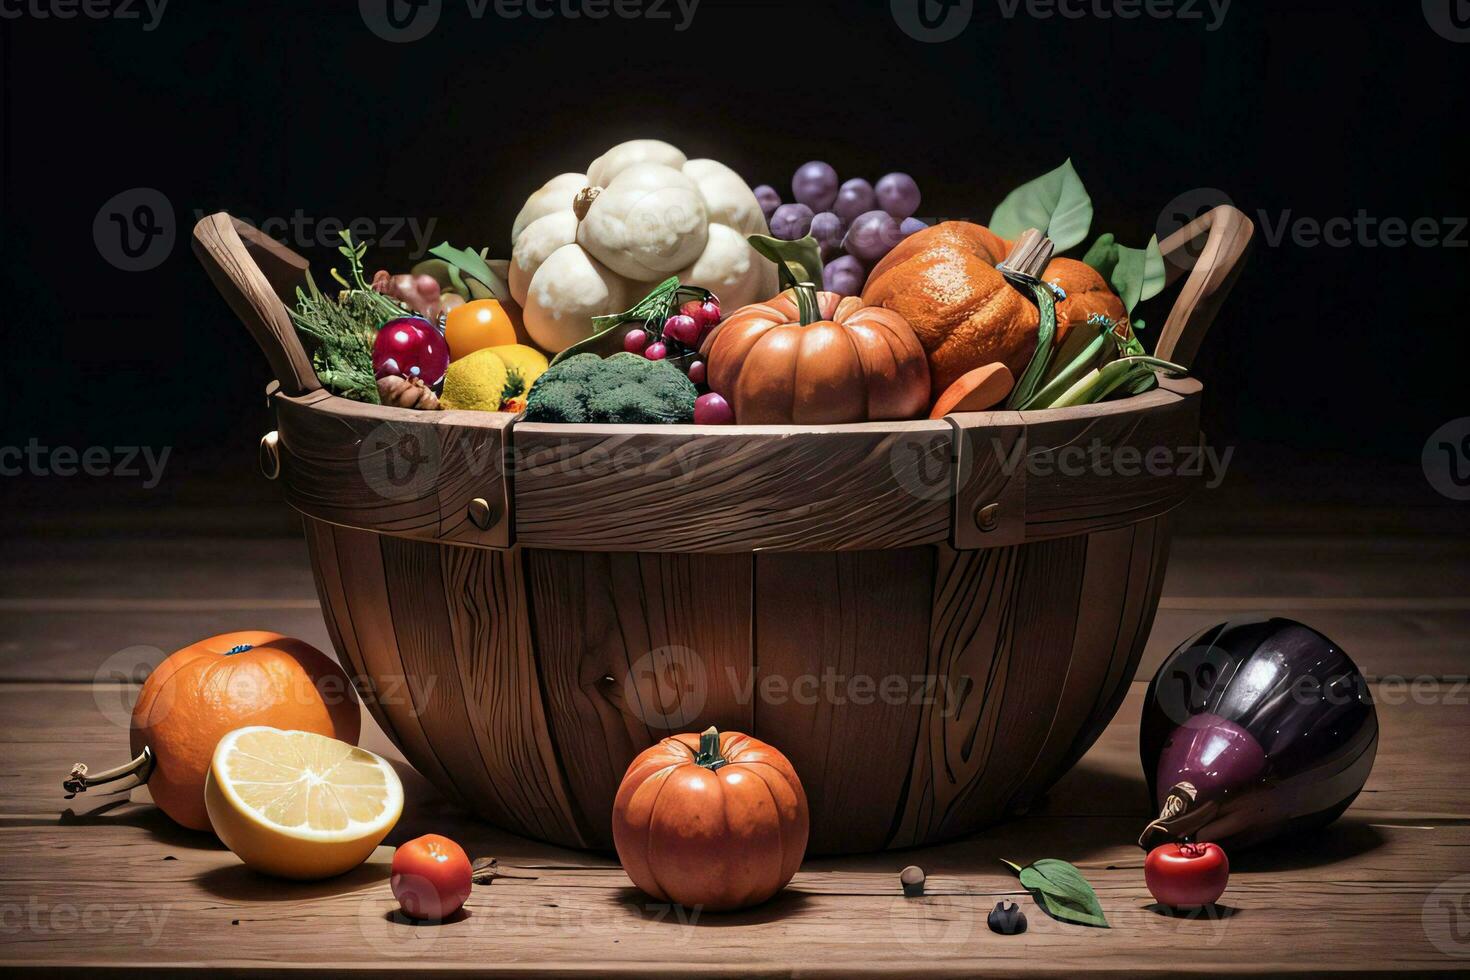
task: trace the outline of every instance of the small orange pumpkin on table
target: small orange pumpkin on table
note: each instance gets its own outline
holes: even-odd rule
[[[712,727],[702,733],[674,735],[643,751],[629,766],[614,801],[613,836],[620,862],[634,884],[654,899],[712,911],[729,911],[763,903],[785,887],[802,864],[809,833],[809,807],[800,781],[786,757],[772,746],[741,733],[721,733]]]
[[[347,675],[334,661],[306,642],[269,631],[239,631],[208,638],[174,652],[149,674],[132,712],[130,742],[134,760],[107,772],[92,775],[79,763],[63,786],[70,794],[130,777],[147,784],[152,799],[171,819],[192,830],[211,830],[203,789],[216,745],[225,734],[248,725],[312,732],[356,745],[362,725],[358,698]]]
[[[833,424],[906,419],[922,416],[929,404],[929,365],[919,339],[901,314],[862,303],[859,299],[816,290],[820,267],[814,239],[788,243],[753,235],[751,245],[775,260],[790,288],[773,299],[745,307],[731,314],[704,343],[709,387],[728,401],[739,424]]]

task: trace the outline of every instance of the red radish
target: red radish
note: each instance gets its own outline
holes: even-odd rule
[[[706,383],[707,377],[707,369],[704,361],[692,361],[688,368],[688,377],[695,385],[702,385]]]
[[[1229,861],[1222,848],[1213,843],[1167,843],[1154,848],[1147,856],[1145,864],[1145,880],[1150,893],[1162,905],[1174,908],[1189,908],[1207,906],[1217,901],[1225,890],[1229,877]]]
[[[629,353],[642,354],[648,345],[648,336],[645,330],[634,328],[624,335],[623,342],[624,350]]]
[[[706,301],[691,300],[683,304],[680,308],[680,313],[694,319],[705,330],[717,324],[721,318],[721,311],[717,301],[711,299]]]
[[[683,345],[692,347],[698,343],[702,326],[695,318],[681,313],[670,317],[666,320],[663,330],[664,336],[672,339]]]
[[[735,420],[733,409],[723,397],[717,393],[711,392],[698,397],[695,402],[694,419],[696,424],[707,425],[721,425],[732,424]]]
[[[646,349],[642,352],[645,357],[650,360],[663,360],[667,355],[667,349],[665,344],[661,342],[655,342],[648,345]]]

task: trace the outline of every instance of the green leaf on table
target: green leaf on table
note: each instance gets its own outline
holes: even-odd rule
[[[450,266],[452,280],[456,270],[487,288],[494,298],[502,302],[510,300],[510,293],[507,283],[489,265],[482,255],[472,250],[452,247],[447,241],[429,250],[429,254],[446,261]]]
[[[1166,266],[1155,235],[1144,248],[1138,249],[1120,245],[1111,233],[1105,233],[1089,248],[1083,259],[1084,263],[1092,267],[1108,281],[1130,313],[1141,302],[1151,298],[1162,291],[1166,283]]]
[[[764,235],[751,235],[747,240],[754,250],[777,265],[782,290],[803,282],[811,282],[820,290],[823,280],[822,273],[823,269],[819,245],[812,235],[796,241],[787,241]]]
[[[1109,928],[1094,890],[1076,867],[1067,862],[1055,859],[1042,859],[1022,869],[1010,861],[1003,862],[1019,873],[1020,882],[1033,896],[1039,906],[1052,917],[1061,921],[1102,928]]]
[[[1014,239],[1029,228],[1036,228],[1052,240],[1058,254],[1086,240],[1093,216],[1093,204],[1083,184],[1069,159],[1058,168],[1011,191],[996,209],[990,220],[989,229],[1006,239]]]

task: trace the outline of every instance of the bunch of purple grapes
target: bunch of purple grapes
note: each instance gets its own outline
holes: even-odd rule
[[[841,183],[835,169],[825,162],[812,161],[797,169],[791,184],[795,203],[783,203],[780,194],[768,184],[754,189],[775,238],[794,241],[812,235],[818,240],[823,264],[823,289],[845,295],[860,294],[869,271],[904,238],[928,226],[915,217],[922,198],[915,180],[906,173],[889,173],[874,185],[859,177]]]

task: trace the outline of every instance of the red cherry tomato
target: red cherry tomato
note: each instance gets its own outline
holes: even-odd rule
[[[471,864],[464,850],[454,841],[436,834],[428,834],[397,847],[391,866],[391,889],[405,915],[416,920],[440,920],[452,915],[459,910],[470,895],[472,874]]]
[[[1211,843],[1171,843],[1157,846],[1148,854],[1145,864],[1145,879],[1149,891],[1160,904],[1171,907],[1196,907],[1210,905],[1219,899],[1227,886],[1229,875],[1229,863],[1226,854],[1218,845]]]

